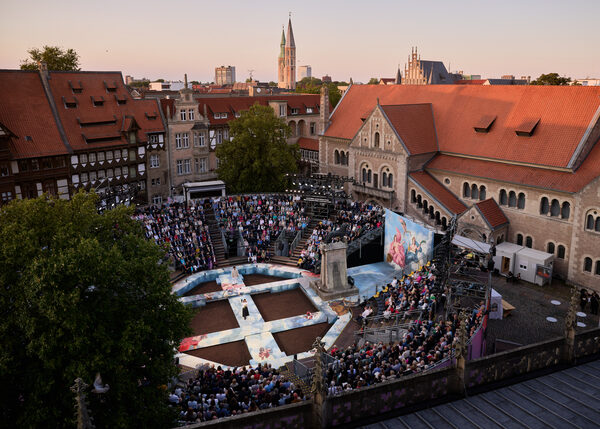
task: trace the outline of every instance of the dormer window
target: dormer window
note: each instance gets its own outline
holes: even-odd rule
[[[65,108],[76,108],[77,106],[77,101],[76,97],[73,96],[69,97],[64,97],[63,95],[62,99],[65,106]]]
[[[496,116],[488,115],[483,115],[479,120],[473,127],[476,133],[488,133],[490,130],[497,117]]]
[[[127,97],[124,95],[120,95],[116,94],[114,95],[116,100],[119,105],[122,105],[126,104],[127,100]]]
[[[517,136],[526,137],[531,137],[535,131],[540,121],[539,117],[538,119],[534,119],[526,120],[515,130],[515,132]]]
[[[107,92],[111,93],[116,92],[117,88],[117,86],[115,82],[113,81],[112,83],[104,81],[105,89],[106,87]]]
[[[313,112],[313,108],[309,107],[306,108],[306,113],[308,114],[312,114]]]
[[[148,119],[151,120],[156,120],[157,118],[157,114],[156,112],[148,113],[146,112],[145,114]]]
[[[81,93],[83,89],[81,82],[79,80],[78,82],[68,81],[69,85],[74,93]]]
[[[291,111],[291,115],[297,115],[299,113],[299,109],[295,108],[292,108]]]
[[[96,97],[92,96],[91,99],[94,106],[97,107],[103,106],[104,102],[104,97],[100,96],[101,97]]]

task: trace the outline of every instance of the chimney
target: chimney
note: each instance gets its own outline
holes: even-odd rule
[[[320,128],[321,134],[324,134],[329,125],[329,118],[330,114],[329,109],[330,104],[329,97],[329,89],[327,85],[322,85],[321,89],[320,102]]]
[[[40,75],[42,75],[44,80],[47,80],[49,77],[47,63],[43,61],[38,61],[38,68],[40,72]]]
[[[185,89],[188,89],[188,83],[187,74],[184,74],[184,83]]]

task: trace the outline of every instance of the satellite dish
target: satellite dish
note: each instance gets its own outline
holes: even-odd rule
[[[260,93],[261,92],[261,88],[257,88],[256,91],[258,93]]]

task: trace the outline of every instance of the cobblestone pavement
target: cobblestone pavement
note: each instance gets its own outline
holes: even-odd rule
[[[492,287],[501,294],[503,299],[515,307],[511,314],[501,320],[490,320],[488,326],[487,343],[488,353],[493,353],[496,338],[524,345],[546,340],[564,335],[564,323],[570,299],[570,287],[560,280],[553,280],[552,285],[540,286],[521,281],[520,283],[507,283],[504,277],[492,277]],[[585,310],[586,317],[577,317],[578,322],[584,323],[587,327],[579,327],[577,331],[581,331],[598,326],[598,316],[591,315],[589,304]],[[546,317],[553,317],[558,320],[554,323],[548,321]],[[560,301],[560,305],[551,304],[552,300]],[[499,351],[502,344],[498,344]],[[577,310],[580,311],[579,304]]]

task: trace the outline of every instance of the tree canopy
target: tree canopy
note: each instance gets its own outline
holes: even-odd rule
[[[219,165],[217,172],[220,179],[225,181],[230,193],[265,192],[284,191],[286,183],[285,173],[296,173],[299,156],[299,150],[297,144],[289,145],[286,140],[291,134],[291,130],[284,120],[276,116],[272,108],[255,104],[247,111],[242,112],[240,117],[229,123],[231,139],[217,146],[216,154],[219,160]]]
[[[368,81],[368,83],[369,85],[374,84],[379,84],[380,79],[373,77]]]
[[[0,210],[0,336],[2,343],[0,350],[0,401],[0,420],[12,427],[74,427],[74,397],[69,388],[78,376],[91,386],[98,371],[110,389],[102,395],[88,392],[91,412],[97,427],[167,427],[174,422],[167,401],[165,386],[178,371],[173,361],[174,349],[187,334],[190,312],[171,292],[168,270],[163,262],[166,251],[145,238],[140,224],[131,218],[132,210],[121,206],[100,215],[96,209],[97,195],[80,192],[69,201],[43,197],[31,200],[15,200]]]
[[[297,83],[296,90],[297,93],[302,93],[319,94],[323,83],[320,79],[313,77],[306,77]],[[330,103],[335,107],[341,98],[341,93],[337,87],[340,86],[349,85],[345,82],[340,82],[337,81],[328,83]]]
[[[80,71],[79,56],[74,49],[70,49],[64,50],[63,48],[56,46],[44,46],[41,50],[37,48],[33,48],[27,51],[29,55],[29,58],[22,61],[20,68],[23,70],[38,70],[38,62],[46,62],[49,71]]]
[[[563,86],[571,84],[571,77],[562,77],[557,73],[549,73],[540,75],[537,79],[532,81],[530,85],[556,85]]]

